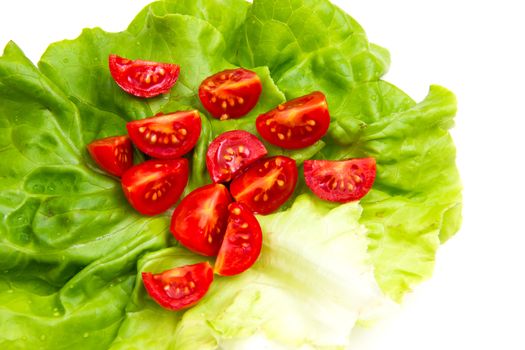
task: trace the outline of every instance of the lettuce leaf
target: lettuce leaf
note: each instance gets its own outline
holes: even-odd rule
[[[380,79],[390,67],[388,51],[368,42],[364,31],[356,21],[326,0],[254,0],[253,5],[241,0],[156,1],[141,11],[124,32],[109,33],[97,28],[84,30],[78,38],[51,44],[36,68],[14,43],[9,43],[0,59],[0,150],[4,159],[0,171],[0,322],[0,344],[10,349],[40,348],[45,349],[190,349],[243,348],[253,337],[266,339],[271,346],[295,349],[304,346],[329,349],[344,347],[354,323],[371,321],[391,306],[387,297],[399,301],[416,284],[431,275],[437,248],[458,231],[461,219],[461,186],[455,162],[455,148],[449,132],[456,110],[455,96],[443,87],[431,86],[428,96],[419,104],[393,85]],[[337,206],[310,197],[303,181],[282,211],[260,219],[265,236],[263,254],[252,270],[234,278],[218,278],[207,297],[194,308],[180,313],[163,310],[145,294],[139,272],[156,271],[203,260],[179,246],[169,233],[169,213],[152,218],[141,217],[127,204],[117,179],[103,174],[88,156],[84,146],[95,138],[125,133],[125,122],[163,112],[197,107],[202,113],[204,131],[194,151],[188,157],[192,160],[189,191],[210,181],[204,165],[206,148],[213,138],[226,130],[243,129],[255,133],[254,122],[257,115],[288,99],[318,89],[326,93],[333,119],[327,137],[304,150],[287,151],[268,145],[269,154],[286,154],[301,162],[309,158],[330,159],[371,156],[378,160],[378,175],[373,191],[360,202]],[[219,70],[238,66],[254,69],[261,78],[264,92],[258,105],[248,116],[221,123],[202,110],[196,91],[203,78]],[[169,94],[147,100],[132,98],[115,85],[106,67],[109,52],[133,58],[178,62],[182,69],[181,79]]]
[[[262,336],[274,344],[296,349],[306,345],[322,348],[344,346],[356,321],[374,319],[378,313],[389,311],[393,303],[382,294],[374,278],[367,250],[366,228],[358,221],[361,214],[361,207],[355,202],[335,207],[315,199],[310,195],[302,195],[297,198],[290,210],[258,218],[265,235],[262,256],[251,269],[241,275],[228,278],[218,277],[207,295],[199,304],[187,311],[175,313],[162,309],[149,298],[141,287],[136,288],[119,334],[111,349],[142,349],[146,348],[188,350],[195,349],[197,343],[199,349],[233,348],[245,339],[255,335]],[[171,266],[193,263],[199,259],[180,246],[148,254],[139,262],[139,271],[152,271],[159,272]]]

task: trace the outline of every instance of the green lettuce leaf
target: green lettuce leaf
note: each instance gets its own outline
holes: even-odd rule
[[[56,85],[40,73],[15,44],[9,43],[0,59],[0,103],[2,151],[4,164],[0,169],[0,209],[3,219],[0,224],[0,322],[2,326],[0,344],[10,349],[47,348],[59,349],[104,347],[112,340],[118,328],[133,285],[136,259],[145,251],[159,249],[166,246],[166,217],[146,218],[135,213],[126,205],[118,182],[89,168],[85,151],[81,149],[80,112]],[[69,336],[73,330],[79,330],[76,337]]]
[[[325,0],[254,0],[253,5],[241,0],[156,1],[141,11],[125,31],[110,34],[98,28],[84,30],[78,38],[51,44],[36,68],[14,43],[9,43],[0,59],[0,150],[4,159],[0,171],[0,344],[9,349],[205,349],[249,347],[250,338],[264,339],[273,348],[297,348],[302,345],[323,349],[343,348],[355,323],[371,321],[391,306],[387,296],[397,301],[416,284],[431,275],[437,248],[458,231],[461,217],[461,186],[455,162],[455,148],[449,133],[457,106],[454,95],[443,87],[432,86],[427,97],[419,104],[393,85],[380,79],[389,67],[389,52],[369,42],[358,22]],[[99,171],[84,148],[88,142],[101,137],[126,133],[125,122],[164,112],[194,108],[201,110],[204,130],[194,151],[188,155],[192,167],[187,192],[210,181],[205,168],[205,152],[212,139],[222,132],[240,128],[255,133],[254,118],[287,99],[315,90],[326,93],[332,117],[329,132],[321,141],[303,150],[287,151],[267,144],[270,155],[284,154],[295,158],[299,165],[306,159],[339,159],[372,156],[378,160],[378,176],[373,189],[361,202],[337,206],[311,198],[302,178],[291,200],[276,214],[260,218],[265,238],[262,257],[250,271],[232,278],[217,278],[207,297],[193,309],[174,313],[160,308],[144,291],[140,271],[158,271],[203,260],[179,246],[169,233],[169,212],[152,218],[139,215],[126,203],[118,180]],[[220,122],[203,111],[196,91],[203,78],[220,70],[239,66],[251,68],[260,75],[264,90],[257,108],[241,119]],[[144,101],[124,93],[113,81],[106,66],[109,53],[136,58],[180,63],[181,78],[171,93]]]

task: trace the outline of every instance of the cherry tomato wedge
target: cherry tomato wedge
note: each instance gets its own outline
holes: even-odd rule
[[[224,276],[230,276],[238,274],[246,270],[252,266],[260,255],[262,244],[262,233],[261,228],[256,218],[249,209],[239,203],[233,203],[229,205],[229,213],[228,224],[224,238],[215,263],[214,271],[218,274]]]
[[[88,144],[87,148],[91,156],[100,167],[107,172],[118,177],[122,176],[123,173],[133,165],[133,151],[131,141],[128,136],[114,136],[96,140]]]
[[[211,184],[199,188],[193,191],[184,198],[175,209],[172,216],[170,229],[175,238],[184,246],[196,253],[208,256],[216,256],[221,246],[225,230],[227,225],[228,211],[228,206],[232,200],[227,188],[221,184]]]
[[[159,115],[140,120],[133,121],[127,123],[128,132],[134,144],[143,152],[151,157],[165,159],[171,159],[178,158],[187,153],[194,147],[197,142],[201,132],[201,119],[197,110],[181,111],[163,115]]]
[[[262,85],[260,79],[255,72],[241,68],[221,71],[205,79],[201,84],[199,88],[199,97],[205,109],[209,111],[211,115],[222,120],[241,117],[251,111],[258,101],[262,90]]]
[[[167,93],[171,89],[178,79],[180,71],[180,66],[176,64],[155,62],[140,60],[132,60],[112,54],[109,57],[109,66],[110,72],[115,81],[124,91],[135,96],[147,98],[156,96],[163,93]]]
[[[304,173],[306,184],[316,195],[322,199],[341,203],[358,200],[367,194],[370,190],[374,182],[376,175],[376,162],[374,158],[360,158],[341,161],[317,160],[308,160],[304,162]]]
[[[229,182],[241,170],[267,154],[267,150],[260,140],[254,135],[243,130],[233,130],[222,134],[213,140],[209,146],[206,157],[206,165],[213,182]]]
[[[213,271],[208,261],[196,264],[183,266],[168,270],[158,274],[153,274],[149,272],[143,272],[142,277],[144,285],[148,293],[158,304],[167,309],[172,310],[179,310],[193,306],[201,300],[207,292],[213,280]]]
[[[256,127],[261,136],[270,143],[283,148],[290,149],[297,149],[306,147],[313,144],[326,134],[330,123],[330,117],[327,102],[323,93],[319,92],[318,91],[287,102],[268,112],[257,117],[256,122]]]
[[[187,183],[188,179],[188,161],[185,159],[178,159],[174,160],[148,160],[127,170],[122,177],[122,187],[125,195],[132,206],[139,212],[145,215],[156,215],[165,211],[177,202]]]
[[[264,158],[251,165],[246,171],[234,179],[230,185],[230,191],[235,200],[245,205],[256,214],[261,214],[265,215],[274,211],[284,204],[293,192],[297,182],[298,173],[295,160],[284,156],[277,156],[270,158]]]

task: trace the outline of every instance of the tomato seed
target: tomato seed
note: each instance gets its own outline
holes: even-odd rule
[[[241,210],[239,208],[235,208],[232,210],[232,214],[236,215],[240,215],[241,214]]]

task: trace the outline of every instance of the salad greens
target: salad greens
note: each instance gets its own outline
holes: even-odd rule
[[[8,349],[145,349],[198,349],[234,348],[241,338],[259,335],[289,347],[335,348],[344,346],[356,321],[370,321],[419,282],[431,275],[437,247],[457,232],[461,219],[461,186],[455,162],[455,148],[449,132],[456,110],[455,96],[443,87],[431,86],[428,96],[419,104],[393,85],[381,80],[389,65],[388,51],[368,42],[363,29],[351,17],[325,0],[254,0],[253,5],[241,0],[162,0],[145,7],[123,33],[109,33],[97,28],[84,30],[79,38],[51,44],[36,68],[14,43],[9,43],[0,59],[0,148],[3,160],[0,170],[0,345]],[[286,154],[301,162],[309,158],[338,160],[353,157],[373,156],[379,164],[374,189],[359,203],[337,205],[316,200],[301,183],[283,212],[259,218],[265,235],[263,252],[255,267],[235,278],[218,278],[203,301],[186,312],[167,312],[146,296],[139,273],[144,270],[154,272],[203,259],[178,246],[169,232],[169,214],[146,218],[133,211],[122,194],[119,181],[100,172],[84,148],[93,139],[125,133],[125,122],[165,111],[196,108],[204,113],[197,96],[198,85],[206,77],[218,71],[238,66],[256,70],[264,86],[259,105],[245,118],[220,122],[203,114],[203,133],[192,156],[189,190],[209,182],[204,163],[207,144],[221,132],[239,128],[255,133],[255,116],[290,98],[319,89],[326,94],[332,118],[329,133],[323,140],[303,150],[287,151],[268,146],[270,154]],[[144,101],[124,93],[113,81],[107,68],[108,54],[181,64],[181,78],[170,94]]]

